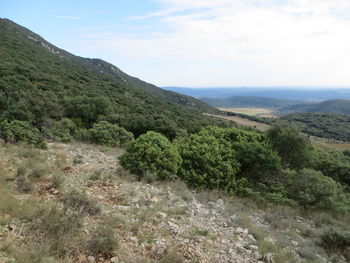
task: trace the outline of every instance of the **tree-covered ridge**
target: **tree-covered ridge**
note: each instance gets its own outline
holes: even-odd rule
[[[273,109],[277,109],[283,107],[300,103],[300,101],[294,100],[281,99],[264,97],[250,96],[234,96],[227,98],[212,98],[204,97],[200,98],[200,100],[209,104],[216,107],[232,108],[239,107],[259,107]]]
[[[350,114],[350,100],[348,99],[334,99],[332,100],[328,100],[318,103],[304,103],[292,105],[287,106],[279,109],[279,112],[283,114],[288,113],[302,112],[319,113],[324,113],[345,114]]]
[[[286,125],[290,125],[292,123],[297,126],[298,126],[301,131],[310,135],[324,138],[340,140],[341,141],[350,141],[350,115],[342,114],[313,113],[296,113],[281,117],[280,121]]]
[[[6,19],[0,19],[0,120],[5,121],[19,120],[27,122],[41,131],[49,129],[55,122],[65,118],[71,119],[78,128],[90,128],[99,121],[107,121],[125,128],[137,136],[149,130],[160,131],[172,139],[180,129],[192,131],[198,130],[201,126],[218,121],[202,116],[202,111],[215,112],[213,108],[193,98],[166,91],[127,75],[114,66],[102,60],[77,57],[52,45],[36,34]]]

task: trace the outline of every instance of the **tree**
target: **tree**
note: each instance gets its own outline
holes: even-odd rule
[[[159,179],[163,180],[176,178],[175,177],[182,162],[181,157],[176,149],[164,135],[151,131],[149,131],[128,144],[125,153],[120,158],[121,165],[125,168],[136,174],[140,179],[144,177],[149,173],[154,174]]]

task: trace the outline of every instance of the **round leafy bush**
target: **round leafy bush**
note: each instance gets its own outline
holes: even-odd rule
[[[299,204],[305,208],[309,207],[313,207],[330,210],[334,210],[341,209],[341,206],[347,205],[345,203],[341,203],[342,199],[346,202],[342,197],[342,190],[339,184],[329,177],[323,175],[321,172],[310,169],[303,169],[299,171],[287,171],[287,185],[286,189],[288,189],[290,198],[291,198],[299,202]]]
[[[179,172],[180,177],[193,187],[208,189],[217,189],[229,192],[235,192],[237,184],[236,183],[235,176],[239,169],[239,164],[235,157],[235,152],[228,140],[221,140],[208,133],[207,130],[204,130],[197,134],[192,134],[186,139],[179,142],[178,145],[179,152],[183,160],[182,166]]]
[[[53,133],[54,139],[63,142],[68,142],[72,141],[73,138],[77,131],[77,127],[75,123],[71,120],[67,118],[64,118],[57,122],[56,122],[53,128]]]
[[[149,131],[128,144],[126,151],[120,158],[120,162],[123,167],[138,175],[139,179],[145,177],[148,173],[155,174],[160,180],[170,179],[175,176],[182,161],[182,160],[177,150],[166,137],[158,133],[151,131]]]
[[[286,166],[295,169],[301,169],[305,167],[309,164],[310,160],[310,151],[312,147],[308,138],[301,134],[297,128],[293,127],[283,127],[280,125],[275,125],[267,131],[267,137],[274,150],[276,150]]]
[[[0,134],[1,138],[3,138],[5,142],[10,143],[22,143],[28,145],[32,145],[37,146],[42,148],[46,148],[46,144],[43,137],[37,128],[31,126],[28,122],[15,120],[9,122],[4,120],[0,125]]]
[[[129,132],[115,124],[112,124],[106,121],[100,121],[100,122],[93,125],[93,128],[89,129],[87,133],[88,133],[88,137],[91,142],[104,145],[113,147],[116,146],[123,145],[130,141],[134,138],[132,133]]]

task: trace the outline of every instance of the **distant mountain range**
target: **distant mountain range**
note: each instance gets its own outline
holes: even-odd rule
[[[198,98],[217,98],[222,99],[237,96],[249,96],[271,98],[293,100],[306,101],[310,101],[319,102],[332,99],[350,99],[350,86],[348,87],[340,88],[332,87],[326,88],[322,87],[316,88],[318,87],[307,88],[309,87],[244,87],[224,88],[220,87],[216,88],[193,88],[171,87],[165,87],[163,88],[169,90],[190,96]]]

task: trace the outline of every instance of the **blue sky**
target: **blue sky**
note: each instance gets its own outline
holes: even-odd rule
[[[0,0],[0,17],[6,17],[36,32],[57,46],[75,54],[86,57],[98,57],[113,63],[127,73],[160,86],[188,86],[192,87],[227,86],[350,86],[350,0],[344,0],[128,0],[84,0],[63,0],[59,1],[47,0]]]

